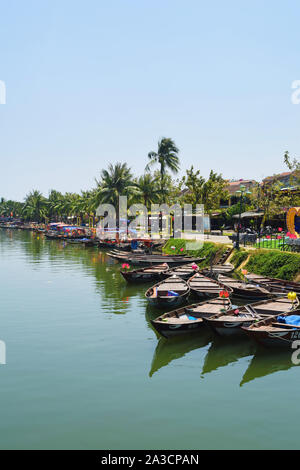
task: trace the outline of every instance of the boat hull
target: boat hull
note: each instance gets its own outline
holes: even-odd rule
[[[187,295],[186,293],[186,295],[165,297],[166,298],[157,297],[155,298],[147,297],[147,299],[150,305],[155,307],[162,308],[175,307],[180,306],[184,302]]]
[[[264,346],[271,347],[283,348],[292,350],[292,345],[294,341],[300,340],[300,329],[285,331],[279,332],[281,331],[272,332],[255,330],[253,329],[249,329],[245,328],[243,330],[250,338],[254,340],[258,343]]]
[[[204,317],[203,321],[210,329],[216,333],[221,336],[245,336],[245,332],[242,329],[242,327],[247,327],[254,323],[256,319],[250,320],[248,319],[244,321],[242,319],[238,319],[235,321],[228,321],[215,319],[205,318]]]
[[[269,294],[265,294],[256,292],[251,293],[250,291],[249,293],[242,289],[237,289],[239,288],[232,287],[233,291],[233,296],[237,298],[248,300],[253,302],[267,299],[268,298],[272,295]]]
[[[189,334],[193,333],[197,333],[203,329],[204,323],[199,321],[192,323],[192,322],[184,324],[183,323],[179,324],[174,324],[160,323],[151,320],[152,325],[158,333],[166,338],[171,338],[177,336]]]
[[[159,281],[163,279],[162,275],[158,273],[137,273],[125,272],[121,271],[121,274],[128,283],[142,283],[146,282]]]

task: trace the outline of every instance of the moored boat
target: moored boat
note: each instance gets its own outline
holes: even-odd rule
[[[146,282],[163,280],[165,278],[164,274],[168,268],[168,263],[161,263],[163,264],[138,269],[131,271],[123,271],[125,270],[120,271],[121,274],[127,282],[131,283],[132,282]]]
[[[231,308],[231,304],[229,298],[224,301],[220,298],[217,298],[195,304],[189,305],[185,307],[165,313],[154,320],[150,320],[152,325],[158,333],[167,338],[183,334],[191,333],[199,331],[204,326],[203,318],[206,318]]]
[[[274,278],[267,277],[262,275],[258,275],[253,273],[249,273],[245,275],[245,276],[249,282],[263,287],[276,289],[288,292],[293,291],[300,295],[300,283]]]
[[[229,295],[234,291],[229,287],[225,287],[225,285],[218,281],[205,276],[201,273],[197,273],[188,280],[188,284],[192,293],[196,295],[201,298],[210,298],[218,296],[221,290],[227,290]]]
[[[82,245],[82,239],[74,238],[70,238],[72,237],[68,238],[65,239],[68,244],[78,245]]]
[[[266,318],[256,323],[250,325],[247,327],[245,326],[241,328],[247,335],[259,343],[268,346],[291,348],[293,342],[300,339],[300,310],[299,309],[288,313],[283,313],[279,315]]]
[[[135,265],[148,266],[156,264],[168,263],[171,267],[179,266],[183,264],[192,263],[198,263],[202,262],[205,258],[198,258],[188,257],[180,255],[176,255],[172,256],[171,255],[151,254],[138,254],[126,252],[119,252],[118,250],[114,250],[110,252],[107,255],[120,262],[126,262]]]
[[[213,330],[217,333],[223,336],[235,335],[239,335],[243,334],[242,327],[247,327],[261,319],[276,315],[293,311],[299,305],[299,301],[294,302],[285,297],[277,297],[270,300],[265,300],[246,305],[229,310],[226,314],[222,313],[204,319],[204,322]]]
[[[177,306],[181,304],[185,299],[188,295],[190,290],[188,284],[182,279],[177,276],[173,275],[153,286],[146,291],[145,295],[150,304],[154,306],[161,307],[168,307]]]
[[[272,296],[272,293],[270,290],[253,284],[244,282],[238,279],[231,278],[223,275],[219,273],[218,280],[225,285],[227,289],[230,288],[233,290],[233,295],[239,298],[253,300],[253,301],[262,299],[266,299]],[[277,291],[273,293],[274,295]]]
[[[170,269],[166,270],[164,273],[165,277],[169,277],[170,276],[175,275],[185,280],[187,280],[197,272],[199,271],[199,266],[194,263],[189,263]]]
[[[205,273],[212,276],[217,276],[220,274],[228,274],[234,271],[234,265],[230,263],[226,263],[222,264],[215,264],[209,267],[205,268]]]

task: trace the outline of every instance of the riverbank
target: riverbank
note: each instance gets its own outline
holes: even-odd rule
[[[300,277],[300,254],[294,253],[282,252],[278,250],[245,248],[242,248],[238,251],[234,250],[227,260],[232,263],[238,273],[242,267],[253,273],[288,280],[294,280],[298,281]],[[197,250],[187,250],[187,243],[190,243],[190,240],[177,239],[169,239],[163,249],[163,252],[167,254],[189,254],[198,257],[206,257],[205,261],[202,263],[201,267],[209,266],[210,258],[214,256],[217,261],[223,255],[230,245],[210,242],[204,242],[202,247]]]

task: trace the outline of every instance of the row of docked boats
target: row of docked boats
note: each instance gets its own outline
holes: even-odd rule
[[[203,262],[205,258],[198,258],[190,256],[176,255],[166,255],[159,253],[148,254],[146,253],[135,253],[127,251],[123,252],[119,250],[112,250],[106,254],[111,258],[119,262],[128,263],[135,266],[139,266],[143,267],[163,264],[167,262],[169,266],[174,266],[172,267],[183,265],[189,263],[199,263]]]
[[[297,296],[300,292],[300,284],[295,282],[248,274],[245,280],[236,279],[210,269],[200,271],[193,262],[189,264],[172,269],[165,264],[128,271],[121,270],[121,274],[129,282],[140,282],[159,281],[146,291],[145,296],[151,305],[158,307],[170,307],[174,309],[151,320],[151,324],[158,333],[166,338],[198,332],[208,327],[219,335],[229,337],[247,335],[263,344],[289,347],[293,341],[300,338],[300,314],[299,301]],[[190,295],[203,301],[183,306]],[[240,303],[244,301],[244,305],[233,305],[231,298]]]

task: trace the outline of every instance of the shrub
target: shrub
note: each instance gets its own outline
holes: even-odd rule
[[[254,273],[276,278],[291,280],[300,272],[300,255],[298,254],[282,252],[275,250],[255,250],[250,256],[246,266],[247,270]]]
[[[201,263],[201,267],[209,266],[210,260],[212,256],[221,256],[227,249],[226,245],[209,242],[204,242],[202,248],[195,250],[186,250],[186,243],[191,242],[193,240],[175,239],[169,239],[166,243],[163,249],[163,252],[169,255],[180,254],[192,256],[197,257],[205,257],[205,260]],[[173,246],[175,249],[170,248]],[[183,251],[179,250],[183,249]]]

